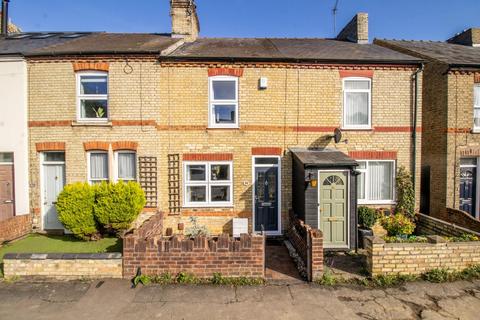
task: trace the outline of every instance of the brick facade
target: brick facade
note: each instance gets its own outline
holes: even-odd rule
[[[28,214],[26,215],[20,215],[9,218],[0,222],[0,244],[6,241],[10,241],[21,237],[31,232],[32,228],[32,216]]]
[[[66,163],[66,183],[87,180],[87,157],[84,144],[97,141],[113,147],[117,141],[134,140],[137,144],[137,156],[157,157],[158,166],[157,184],[158,210],[165,212],[164,228],[170,227],[176,232],[179,223],[190,224],[189,216],[198,216],[198,223],[207,225],[213,235],[231,231],[231,217],[245,217],[252,221],[252,155],[269,150],[256,148],[266,148],[281,156],[282,228],[288,230],[288,211],[291,207],[291,156],[287,150],[291,147],[325,147],[336,148],[346,153],[362,151],[396,152],[396,164],[412,169],[412,83],[411,78],[416,66],[347,65],[240,63],[225,64],[213,63],[158,63],[155,56],[134,57],[127,62],[133,71],[125,73],[126,61],[105,57],[92,60],[108,63],[109,87],[109,124],[91,126],[76,122],[75,73],[71,64],[82,59],[75,57],[55,60],[39,58],[29,60],[29,86],[31,95],[29,109],[30,143],[31,208],[40,208],[39,180],[40,154],[35,148],[36,143],[65,141]],[[233,205],[229,207],[183,208],[183,160],[220,154],[229,154],[233,163]],[[346,130],[343,136],[349,142],[336,144],[330,137],[334,129],[342,125],[342,82],[339,70],[363,70],[372,74],[372,130]],[[208,129],[208,76],[213,70],[226,70],[243,70],[239,82],[239,129]],[[169,214],[168,155],[180,155],[180,212]],[[269,78],[269,87],[265,90],[258,90],[258,80],[261,76]],[[420,173],[420,143],[418,149],[416,173]],[[417,175],[417,193],[420,179]],[[418,142],[422,135],[419,131]]]

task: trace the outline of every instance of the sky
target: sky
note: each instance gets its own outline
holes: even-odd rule
[[[480,0],[339,0],[335,34],[332,10],[336,0],[196,0],[201,28],[201,37],[309,37],[332,38],[358,12],[367,12],[369,16],[370,39],[377,38],[424,40],[444,40],[469,27],[480,27]],[[10,19],[24,31],[92,31],[170,33],[169,0],[10,0]]]

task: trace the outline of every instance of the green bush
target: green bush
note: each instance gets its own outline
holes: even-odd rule
[[[94,207],[94,211],[95,217],[99,223],[103,225],[107,229],[112,229],[117,232],[119,231],[128,229],[136,218],[143,208],[146,202],[144,193],[139,184],[131,181],[127,183],[121,181],[117,183],[109,183],[103,182],[102,184],[95,186],[96,199],[96,203]]]
[[[95,191],[89,184],[80,182],[65,186],[63,191],[58,195],[56,207],[60,222],[77,237],[83,239],[91,239],[98,234],[97,224],[94,217]]]
[[[415,217],[415,195],[412,176],[406,169],[405,167],[401,166],[398,170],[396,177],[396,188],[397,198],[396,213],[400,213],[412,219]]]
[[[376,211],[375,210],[375,209],[363,206],[359,206],[357,211],[358,211],[359,224],[364,227],[366,228],[370,228],[374,225],[376,221],[378,216]]]
[[[406,236],[410,235],[414,232],[415,228],[415,223],[406,216],[400,213],[394,214],[396,215],[385,216],[381,218],[381,225],[384,227],[388,234],[388,236],[394,237],[401,236]]]

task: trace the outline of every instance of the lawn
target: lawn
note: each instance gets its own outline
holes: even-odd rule
[[[3,277],[3,256],[7,253],[91,253],[114,252],[122,252],[122,243],[121,239],[115,238],[106,238],[96,241],[83,241],[73,237],[74,236],[59,236],[51,235],[31,234],[25,238],[2,246],[0,248],[0,277]]]

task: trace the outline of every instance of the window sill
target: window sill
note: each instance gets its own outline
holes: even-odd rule
[[[224,208],[225,209],[233,209],[235,205],[231,204],[219,204],[221,205],[208,204],[204,205],[200,204],[191,205],[187,204],[185,204],[181,207],[187,209],[193,209],[197,208],[202,209],[211,208],[220,209]]]
[[[342,127],[341,130],[344,131],[374,131],[373,127],[357,127],[359,128],[351,127]]]
[[[237,126],[235,127],[207,127],[206,130],[238,130],[241,128]]]
[[[364,201],[358,200],[358,205],[394,205],[397,203],[394,201],[370,201],[368,200]]]
[[[474,128],[469,131],[473,134],[480,134],[480,128]]]
[[[111,127],[113,126],[111,121],[73,121],[71,125],[73,127],[80,127],[84,126],[91,127]]]

